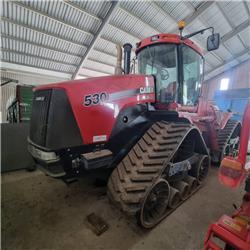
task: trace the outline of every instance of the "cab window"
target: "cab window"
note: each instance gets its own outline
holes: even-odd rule
[[[184,45],[182,46],[183,76],[183,104],[186,105],[192,105],[192,106],[197,104],[200,93],[201,84],[203,71],[203,58],[199,54],[189,47]]]
[[[157,101],[163,103],[172,102],[175,100],[177,91],[177,49],[175,44],[157,44],[145,48],[139,52],[138,57],[138,65],[139,73],[144,74],[150,74],[155,76],[156,82],[156,91]]]

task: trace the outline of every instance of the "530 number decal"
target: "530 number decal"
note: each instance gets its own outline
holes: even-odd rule
[[[84,106],[98,105],[99,104],[107,100],[108,98],[108,94],[105,92],[100,92],[102,93],[97,93],[84,96]]]

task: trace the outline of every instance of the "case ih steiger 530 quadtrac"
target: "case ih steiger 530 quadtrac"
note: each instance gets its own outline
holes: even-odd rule
[[[100,168],[114,169],[108,180],[108,194],[111,200],[124,212],[131,215],[136,215],[141,225],[147,228],[151,228],[172,211],[199,188],[207,174],[210,164],[210,154],[213,161],[218,161],[226,155],[233,155],[237,153],[240,130],[240,124],[229,119],[232,113],[222,113],[216,107],[202,98],[201,91],[203,76],[204,59],[201,51],[189,38],[194,35],[203,33],[207,28],[185,36],[173,34],[159,34],[145,39],[138,43],[136,48],[137,64],[139,74],[130,74],[130,54],[132,46],[128,44],[124,44],[124,74],[105,77],[92,78],[42,86],[35,88],[29,139],[29,150],[38,165],[50,176],[65,179],[78,176],[85,171]],[[212,27],[208,29],[212,29],[212,34],[208,38],[207,42],[208,50],[218,49],[219,43],[219,34],[215,34]],[[118,49],[118,65],[120,65],[121,53]],[[121,73],[121,68],[117,68],[116,72]],[[179,27],[182,32],[183,23]]]

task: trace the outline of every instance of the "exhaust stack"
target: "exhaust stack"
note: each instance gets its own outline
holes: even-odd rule
[[[122,73],[122,49],[120,45],[116,45],[117,53],[117,58],[115,70],[115,75],[121,75]]]
[[[129,43],[127,43],[123,45],[124,51],[124,74],[129,74],[130,72],[130,63],[131,55],[132,45]]]

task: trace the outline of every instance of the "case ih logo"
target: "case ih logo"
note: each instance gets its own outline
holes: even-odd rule
[[[141,87],[140,90],[140,94],[144,94],[153,93],[154,92],[154,88],[152,87]]]

